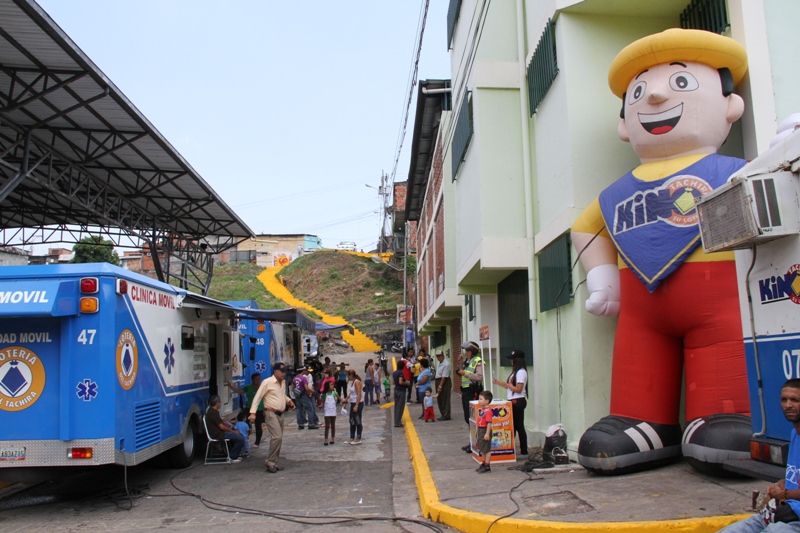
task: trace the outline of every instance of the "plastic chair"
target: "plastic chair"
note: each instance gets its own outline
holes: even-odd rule
[[[208,440],[205,458],[205,465],[214,464],[229,464],[232,462],[230,455],[229,439],[215,439],[211,437],[208,428],[206,416],[203,416],[203,423]],[[220,455],[214,456],[214,450],[215,446],[224,446],[225,456],[223,457]]]

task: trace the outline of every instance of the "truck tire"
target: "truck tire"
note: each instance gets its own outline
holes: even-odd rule
[[[167,461],[170,468],[185,468],[191,465],[194,457],[195,447],[195,439],[193,423],[188,423],[184,432],[182,442],[171,449],[167,451]]]

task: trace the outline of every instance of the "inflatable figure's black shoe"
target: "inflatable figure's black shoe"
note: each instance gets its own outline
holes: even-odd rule
[[[749,445],[753,430],[750,417],[738,414],[718,414],[696,419],[688,423],[684,432],[681,446],[683,454],[689,464],[697,471],[710,475],[726,477],[739,477],[738,475],[723,469],[723,462],[731,460],[750,459]]]
[[[612,475],[625,474],[649,469],[667,464],[679,458],[681,453],[681,425],[665,425],[635,419],[616,416],[606,416],[585,431],[580,440],[578,452],[578,462],[588,470],[597,474]]]

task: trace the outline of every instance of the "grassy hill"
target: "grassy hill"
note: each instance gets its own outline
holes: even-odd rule
[[[273,297],[255,277],[264,269],[254,264],[244,263],[219,264],[215,266],[211,285],[207,296],[221,301],[242,300],[256,300],[260,309],[282,309],[288,307],[285,303]]]
[[[293,295],[330,314],[346,317],[349,322],[377,340],[387,334],[400,335],[401,328],[395,322],[396,305],[403,303],[403,274],[382,264],[377,264],[366,258],[329,251],[318,251],[298,258],[280,272],[284,279],[285,285]],[[285,308],[286,304],[270,295],[256,277],[263,269],[253,264],[239,264],[216,265],[209,293],[210,297],[221,300],[256,300],[262,309],[274,309]]]
[[[403,302],[403,287],[402,274],[382,264],[377,264],[366,258],[329,251],[321,251],[311,254],[306,254],[294,261],[281,271],[286,287],[297,297],[329,313],[346,317],[352,315],[377,311],[395,307]]]

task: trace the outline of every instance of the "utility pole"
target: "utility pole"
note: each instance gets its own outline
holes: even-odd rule
[[[386,234],[385,227],[386,229],[387,210],[386,199],[390,195],[388,181],[389,177],[382,169],[381,180],[381,184],[377,190],[381,200],[380,213],[380,232],[378,246],[378,250],[381,260],[383,260],[384,246],[384,242]],[[366,184],[366,187],[376,189],[373,185]]]
[[[383,260],[385,229],[386,205],[385,195],[386,191],[386,175],[382,169],[381,180],[381,185],[379,190],[379,194],[381,198],[381,213],[380,218],[381,222],[381,226],[379,242],[379,253],[382,261]]]

